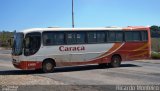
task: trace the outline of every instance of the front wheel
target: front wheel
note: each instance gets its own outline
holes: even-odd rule
[[[114,68],[119,67],[121,63],[121,57],[116,55],[111,58],[111,63],[109,65]]]
[[[54,70],[54,66],[55,68],[54,62],[51,60],[47,60],[43,62],[42,67],[43,72],[48,73],[55,71]]]

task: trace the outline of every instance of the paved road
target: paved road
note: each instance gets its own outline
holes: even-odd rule
[[[156,84],[160,84],[160,62],[155,63],[145,62],[134,61],[130,62],[124,62],[121,66],[120,68],[111,68],[101,69],[96,65],[81,66],[75,67],[57,68],[55,72],[56,73],[44,74],[34,74],[37,75],[50,78],[55,79],[58,81],[59,81],[63,82],[67,84],[78,85],[123,85],[121,84],[128,85],[135,85],[139,84],[141,85]]]
[[[62,82],[67,85],[110,85],[160,85],[160,60],[145,60],[133,61],[123,62],[120,68],[100,68],[96,65],[92,65],[80,66],[70,67],[56,68],[54,73],[44,73],[36,71],[23,71],[13,68],[13,67],[9,59],[11,58],[0,57],[0,63],[9,64],[7,65],[0,65],[0,75],[14,75],[29,74],[35,76],[40,76],[53,79],[57,81]],[[97,88],[104,90],[103,86],[102,88]],[[3,52],[1,51],[0,53],[7,52],[3,51]],[[7,54],[9,52],[8,50]],[[91,86],[90,89],[92,88]]]
[[[11,52],[11,50],[0,50],[0,54],[10,54]]]
[[[12,60],[11,57],[11,50],[0,50],[0,60],[7,61],[11,61]]]

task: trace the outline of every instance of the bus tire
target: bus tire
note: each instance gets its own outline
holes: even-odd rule
[[[112,55],[111,62],[110,64],[109,62],[109,66],[113,68],[115,68],[120,66],[122,60],[120,56],[118,55],[114,55],[113,57]]]
[[[55,65],[54,61],[50,59],[48,59],[44,61],[42,65],[42,71],[46,73],[50,73],[54,71]]]

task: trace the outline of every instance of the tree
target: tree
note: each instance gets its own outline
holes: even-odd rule
[[[11,32],[3,30],[4,31],[0,32],[0,48],[1,46],[4,47],[11,47],[11,46],[13,42],[11,38],[13,37],[13,32]]]
[[[156,31],[154,32],[160,31],[160,27],[159,27],[155,25],[153,25],[152,27],[151,25],[151,29],[150,27],[151,31]]]
[[[159,26],[154,25],[150,27],[151,33],[151,37],[158,38],[160,38],[160,26]]]

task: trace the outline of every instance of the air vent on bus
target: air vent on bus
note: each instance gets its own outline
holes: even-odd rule
[[[61,28],[57,26],[53,27],[47,27],[50,28]]]
[[[121,27],[113,26],[107,26],[104,28],[119,28]]]

